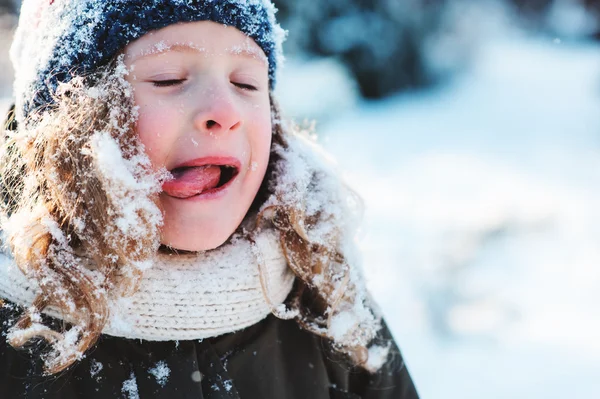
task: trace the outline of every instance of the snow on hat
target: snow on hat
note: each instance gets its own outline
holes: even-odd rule
[[[174,23],[208,20],[235,27],[251,38],[261,47],[268,59],[270,88],[274,88],[276,67],[282,60],[282,43],[286,34],[275,20],[276,9],[270,0],[23,0],[19,23],[11,50],[11,57],[15,72],[14,92],[16,99],[17,121],[21,122],[34,110],[39,110],[53,102],[52,98],[59,84],[70,80],[75,76],[81,76],[108,62],[130,42],[151,31],[160,29]]]

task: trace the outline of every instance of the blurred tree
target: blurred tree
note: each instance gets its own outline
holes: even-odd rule
[[[553,0],[510,0],[518,9],[522,13],[529,17],[535,17],[546,12],[553,2]]]
[[[0,0],[0,14],[9,13],[16,13],[17,9],[17,6],[16,1],[12,0]]]
[[[430,63],[430,51],[436,40],[444,46],[451,45],[440,57],[460,65],[458,58],[468,53],[468,47],[474,39],[467,36],[477,35],[476,31],[471,30],[462,33],[463,37],[453,37],[454,21],[447,20],[468,18],[466,11],[457,14],[455,10],[467,10],[468,4],[495,3],[507,5],[514,10],[515,22],[533,31],[573,38],[595,35],[600,36],[600,0],[334,0],[273,0],[279,10],[278,18],[290,34],[286,47],[286,53],[336,57],[346,65],[356,80],[363,96],[369,98],[380,98],[402,90],[427,86],[446,76],[440,75]]]
[[[592,14],[594,18],[597,22],[597,24],[593,35],[596,40],[600,40],[600,2],[597,0],[584,0],[584,4],[586,8],[586,10]]]
[[[357,81],[363,96],[369,98],[380,98],[403,89],[420,87],[430,84],[434,80],[425,65],[426,61],[424,41],[439,28],[442,10],[447,0],[317,0],[308,1],[288,0],[273,0],[279,10],[278,16],[283,25],[291,32],[286,49],[289,53],[302,52],[320,56],[336,56],[346,64]]]
[[[586,37],[600,37],[600,2],[597,0],[507,0],[515,9],[517,13],[529,28],[549,32],[553,34],[561,34],[561,26],[557,26],[557,18],[564,20],[559,25],[566,23],[578,24],[579,28],[574,26],[569,28],[570,33]],[[579,18],[573,18],[575,10],[580,12]],[[585,12],[587,18],[581,18]]]

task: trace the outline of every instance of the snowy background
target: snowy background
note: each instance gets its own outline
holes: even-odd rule
[[[299,121],[317,119],[315,130],[367,205],[362,241],[368,285],[384,311],[423,399],[563,398],[590,399],[600,398],[600,153],[600,42],[593,39],[599,27],[592,12],[576,5],[576,0],[548,0],[546,8],[525,12],[524,1],[435,1],[435,11],[403,15],[412,45],[411,55],[381,50],[385,43],[394,43],[394,36],[367,43],[374,58],[394,54],[400,62],[381,76],[394,80],[394,70],[401,76],[405,65],[418,65],[418,71],[404,76],[393,92],[366,92],[353,59],[334,52],[356,44],[352,33],[364,26],[359,13],[338,19],[328,30],[331,52],[308,50],[303,36],[290,34],[287,64],[280,77],[278,92],[288,116]],[[5,54],[14,18],[4,17],[0,19],[0,107],[5,109],[10,101],[10,68]],[[289,29],[301,30],[304,21],[288,17]],[[396,4],[420,2],[404,0]]]

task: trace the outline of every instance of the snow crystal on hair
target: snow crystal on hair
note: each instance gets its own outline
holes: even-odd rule
[[[112,64],[98,70],[96,76],[78,77],[60,85],[56,93],[56,106],[53,112],[40,114],[36,123],[18,125],[18,131],[7,131],[0,160],[0,178],[7,201],[2,208],[2,226],[5,231],[4,239],[19,268],[38,289],[31,307],[13,328],[9,341],[14,346],[21,346],[29,339],[40,336],[52,343],[52,351],[45,358],[46,372],[59,372],[78,359],[94,343],[106,323],[109,312],[107,300],[109,294],[116,293],[128,294],[134,291],[144,270],[151,265],[160,244],[159,235],[162,215],[155,201],[161,189],[162,173],[154,171],[133,127],[137,116],[130,85],[124,78],[126,70],[119,56]],[[40,327],[36,315],[47,310],[49,315],[61,317],[70,322],[73,327],[63,332]],[[10,292],[16,288],[0,284],[0,292]]]
[[[272,195],[261,208],[259,218],[270,220],[281,233],[281,241],[289,266],[308,289],[320,299],[323,307],[309,310],[302,301],[302,292],[292,298],[287,309],[276,309],[273,313],[278,317],[296,319],[303,328],[330,339],[334,349],[349,356],[354,363],[370,371],[377,371],[385,361],[389,348],[372,345],[381,327],[380,317],[374,310],[375,305],[369,296],[362,277],[361,261],[355,241],[355,235],[362,218],[362,203],[355,193],[341,181],[335,168],[322,150],[310,137],[308,132],[296,129],[285,136],[284,142],[274,146],[274,151],[280,160],[275,165],[271,188]]]

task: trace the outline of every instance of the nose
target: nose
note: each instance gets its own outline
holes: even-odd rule
[[[238,106],[225,90],[214,89],[204,95],[194,116],[194,125],[197,130],[201,132],[216,135],[222,134],[239,129],[241,125],[241,115]]]

